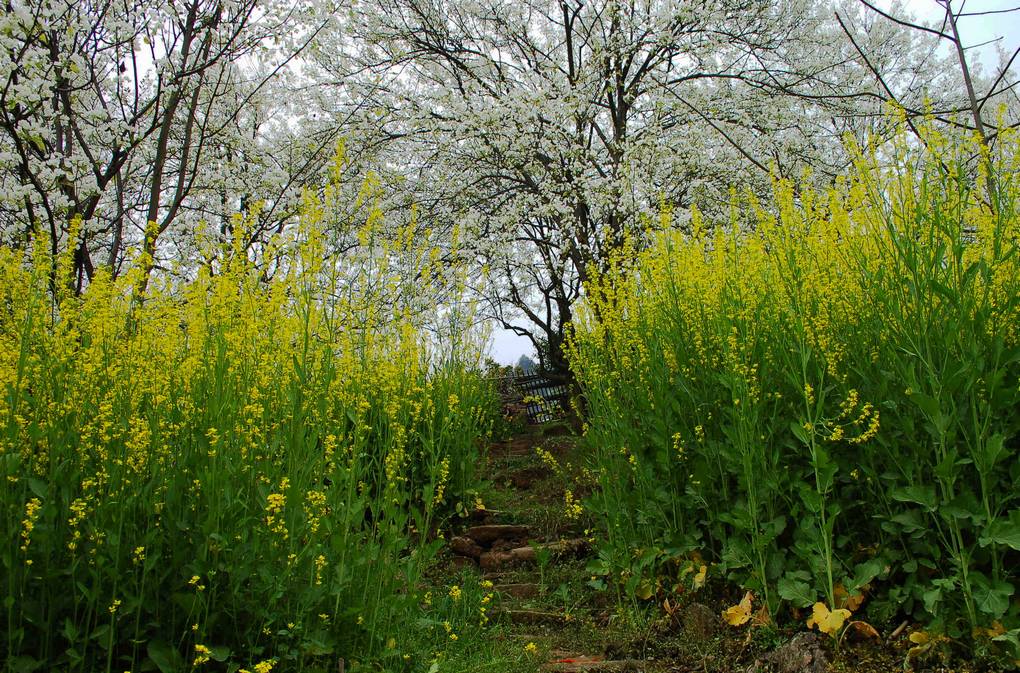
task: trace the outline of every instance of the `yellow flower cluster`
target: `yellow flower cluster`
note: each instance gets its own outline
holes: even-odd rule
[[[22,541],[20,548],[22,552],[27,554],[29,546],[31,542],[31,535],[39,516],[42,505],[40,498],[33,497],[25,504],[25,517],[22,521],[21,537]],[[29,558],[26,562],[30,566],[32,562]]]
[[[565,508],[564,514],[568,520],[574,521],[578,520],[583,512],[583,506],[575,499],[571,490],[567,489],[564,494]]]
[[[284,539],[288,538],[289,534],[284,516],[284,512],[287,499],[286,492],[289,487],[289,479],[285,477],[280,481],[279,492],[270,493],[267,497],[265,509],[266,514],[265,522],[270,531],[280,536]]]

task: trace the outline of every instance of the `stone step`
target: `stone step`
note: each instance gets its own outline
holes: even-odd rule
[[[631,659],[623,660],[606,660],[600,656],[592,656],[580,655],[573,657],[563,657],[546,665],[545,670],[558,673],[620,673],[627,672],[640,673],[646,670],[646,662]]]
[[[510,524],[489,524],[473,526],[465,531],[463,536],[482,546],[487,547],[500,540],[525,540],[530,532],[526,526]]]
[[[504,609],[499,611],[499,615],[507,619],[513,624],[524,625],[560,625],[566,621],[563,613],[549,612],[537,610],[513,609]]]
[[[491,551],[480,554],[479,564],[484,571],[493,571],[512,566],[535,564],[538,560],[538,552],[545,550],[550,552],[551,557],[556,558],[567,556],[578,556],[587,549],[587,543],[583,538],[538,544],[533,546],[519,547],[505,551]]]
[[[449,539],[449,545],[452,552],[457,555],[477,559],[481,556],[484,550],[479,544],[470,538],[461,536],[456,536]]]
[[[469,515],[469,519],[476,524],[491,524],[506,516],[505,512],[498,510],[493,510],[485,508],[479,509],[472,509]]]
[[[495,586],[496,591],[511,597],[521,599],[533,598],[538,596],[541,592],[540,585],[533,583],[510,583]]]

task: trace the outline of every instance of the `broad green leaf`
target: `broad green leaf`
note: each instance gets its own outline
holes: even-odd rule
[[[809,584],[801,579],[796,579],[788,575],[780,579],[777,584],[777,589],[780,597],[799,608],[807,607],[813,604],[817,598],[817,594],[811,588]]]
[[[974,600],[977,608],[982,612],[995,618],[1001,618],[1009,608],[1009,598],[1014,594],[1015,588],[1009,583],[1002,580],[994,581],[989,579],[981,573],[975,572],[971,576]]]
[[[992,543],[1008,546],[1015,550],[1020,551],[1020,510],[1013,510],[1007,519],[1000,518],[987,527],[979,540],[981,546],[987,546]]]
[[[950,502],[943,505],[939,508],[939,513],[945,520],[960,519],[968,519],[977,524],[982,523],[985,517],[985,513],[984,509],[974,493],[969,490],[965,490],[956,497]]]
[[[801,441],[802,443],[806,445],[810,443],[809,437],[802,423],[799,423],[795,421],[791,421],[790,428],[795,437]]]
[[[869,583],[877,577],[885,572],[886,565],[883,559],[879,558],[874,558],[856,565],[853,580],[850,587],[851,591],[858,589]]]
[[[41,499],[46,499],[48,490],[45,482],[36,478],[28,478],[28,484],[30,489],[34,495]]]
[[[979,467],[984,470],[989,470],[993,468],[1002,456],[1005,437],[1001,434],[995,434],[986,440],[981,447],[980,456],[981,460]]]
[[[917,392],[913,392],[909,395],[909,399],[914,402],[929,419],[933,421],[940,415],[940,410],[938,401],[931,397],[925,394]]]
[[[929,511],[934,511],[937,501],[936,493],[934,486],[927,485],[913,485],[894,490],[890,495],[894,500],[919,504],[923,506]]]
[[[150,641],[147,647],[147,653],[149,658],[158,668],[163,673],[175,673],[186,668],[183,660],[179,652],[164,641]]]

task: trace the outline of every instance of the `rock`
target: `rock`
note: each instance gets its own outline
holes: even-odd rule
[[[477,559],[483,554],[483,549],[472,539],[458,536],[450,539],[449,546],[454,553],[459,555]]]
[[[539,595],[541,588],[538,584],[528,583],[516,583],[512,584],[497,585],[496,590],[503,594],[516,598],[522,599],[535,597]]]
[[[719,624],[719,618],[715,612],[704,604],[692,603],[682,610],[680,619],[685,635],[699,643],[703,643],[709,640],[716,634]]]
[[[764,673],[768,671],[776,673],[824,673],[828,666],[828,660],[822,645],[822,641],[818,634],[809,632],[802,632],[793,637],[790,642],[756,660],[754,664],[747,669],[747,673]]]
[[[465,532],[465,536],[482,546],[489,546],[494,542],[500,539],[526,539],[528,534],[528,529],[526,526],[505,524],[493,524],[491,525],[484,525],[474,526],[470,528]]]

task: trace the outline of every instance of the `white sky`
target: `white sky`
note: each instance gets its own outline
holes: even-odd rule
[[[997,67],[999,60],[997,50],[1003,50],[1008,58],[1020,45],[1020,10],[1015,12],[978,16],[961,17],[959,27],[965,45],[972,46],[990,43],[978,48],[980,60],[986,72]],[[514,364],[522,354],[533,355],[531,344],[526,338],[518,337],[508,330],[494,329],[490,344],[490,354],[499,363]],[[939,22],[944,15],[944,7],[935,0],[905,0],[898,2],[891,0],[876,0],[875,4],[897,16],[905,18],[903,10],[923,19]],[[961,0],[956,0],[953,4],[954,9],[963,13],[978,13],[1020,7],[1020,0],[964,0],[961,10]]]
[[[996,40],[996,42],[979,48],[982,63],[986,70],[995,68],[998,64],[996,49],[1001,47],[1009,57],[1020,45],[1020,11],[983,16],[963,16],[959,21],[959,27],[965,46],[974,46]],[[953,5],[954,10],[966,14],[979,14],[983,12],[1007,10],[1020,7],[1020,0],[963,0],[954,0]],[[900,4],[908,11],[920,18],[941,22],[945,8],[935,0],[906,0]],[[876,4],[888,10],[894,3],[887,0],[879,0]]]

